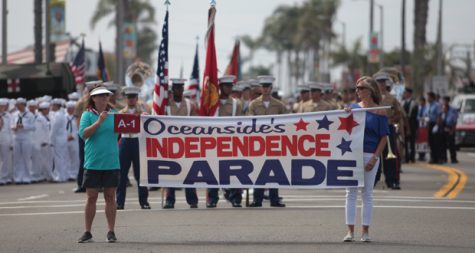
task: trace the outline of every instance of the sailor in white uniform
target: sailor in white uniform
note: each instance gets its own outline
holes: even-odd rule
[[[62,108],[63,102],[61,99],[53,99],[52,106],[53,116],[51,120],[51,133],[50,135],[53,148],[53,157],[54,167],[55,181],[60,182],[65,182],[68,178],[68,172],[67,174],[68,167],[67,162],[68,152],[67,150],[68,136],[66,128],[67,126],[67,121],[65,113]]]
[[[32,143],[31,134],[35,129],[34,119],[34,115],[26,110],[26,99],[22,98],[18,98],[16,101],[17,110],[14,114],[13,119],[11,123],[11,127],[13,131],[14,149],[13,148],[14,168],[14,179],[15,183],[20,184],[27,184],[31,183],[30,170],[31,172],[31,165]]]
[[[12,183],[13,179],[13,167],[12,163],[13,155],[13,142],[11,125],[12,115],[8,112],[9,100],[3,97],[0,101],[0,185],[8,184]]]
[[[66,114],[67,123],[66,128],[68,137],[67,138],[68,142],[67,144],[68,154],[67,158],[68,164],[68,180],[76,180],[77,174],[78,169],[80,164],[79,157],[78,126],[77,128],[76,119],[75,112],[76,102],[70,101],[66,103],[67,116]]]

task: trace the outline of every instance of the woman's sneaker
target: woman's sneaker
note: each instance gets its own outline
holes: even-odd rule
[[[117,239],[114,232],[113,231],[109,231],[107,234],[107,242],[112,243],[117,241]]]
[[[348,232],[346,236],[343,238],[343,242],[353,242],[354,240],[354,235],[352,233]]]
[[[368,233],[364,233],[363,235],[362,233],[361,241],[364,242],[371,242],[371,240]]]
[[[78,243],[81,243],[92,242],[92,234],[89,232],[84,232],[84,234],[78,239]]]

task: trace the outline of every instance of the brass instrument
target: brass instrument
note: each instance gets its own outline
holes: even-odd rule
[[[393,159],[397,158],[395,154],[393,152],[391,147],[390,140],[389,136],[387,136],[388,154],[387,152],[386,160],[387,159]]]
[[[133,86],[141,88],[141,92],[139,95],[144,101],[148,101],[152,99],[153,90],[155,82],[155,78],[154,71],[151,66],[145,63],[140,61],[136,61],[127,68],[125,79],[126,86]]]

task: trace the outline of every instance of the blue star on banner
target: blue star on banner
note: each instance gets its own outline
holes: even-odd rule
[[[346,152],[352,152],[351,147],[350,147],[352,142],[351,140],[347,141],[343,138],[342,137],[341,143],[336,147],[339,148],[341,151],[343,156]]]
[[[319,126],[318,125],[318,129],[323,129],[323,128],[327,130],[331,130],[329,129],[330,125],[334,122],[333,121],[329,121],[326,115],[325,115],[323,119],[319,120],[316,120],[316,122],[317,122]]]

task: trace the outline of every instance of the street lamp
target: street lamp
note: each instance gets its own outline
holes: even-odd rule
[[[343,46],[347,47],[346,46],[346,23],[340,20],[334,20],[337,22],[341,24],[342,26],[342,42]]]
[[[380,4],[376,3],[375,4],[378,8],[379,6],[380,12],[380,45],[381,49],[380,58],[380,67],[383,67],[384,63],[384,41],[384,6]]]

